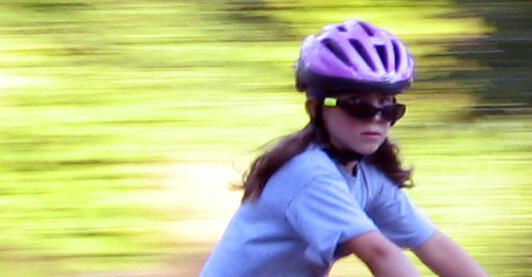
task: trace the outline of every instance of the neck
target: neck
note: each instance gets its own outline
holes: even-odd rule
[[[353,161],[349,162],[345,165],[342,166],[346,173],[352,175],[352,176],[356,176],[357,175],[357,171],[358,163],[360,161]]]

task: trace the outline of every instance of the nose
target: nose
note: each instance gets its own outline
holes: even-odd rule
[[[369,118],[369,122],[374,122],[380,124],[384,124],[390,126],[394,124],[388,120],[385,119],[382,115],[382,111],[378,111],[377,114],[370,119]]]
[[[378,122],[385,121],[382,115],[382,111],[378,111],[370,120],[370,121],[374,121]]]

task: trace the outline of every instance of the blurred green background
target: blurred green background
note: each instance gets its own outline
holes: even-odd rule
[[[300,128],[307,120],[302,104],[303,96],[294,92],[292,66],[302,37],[316,32],[325,24],[357,17],[393,31],[409,45],[418,63],[417,83],[401,100],[408,104],[408,115],[395,126],[392,136],[401,145],[405,163],[415,167],[416,188],[407,192],[445,232],[455,239],[494,276],[532,276],[532,197],[530,192],[532,157],[531,77],[531,1],[420,1],[214,0],[206,1],[180,0],[3,0],[0,4],[0,262],[1,276],[195,276],[239,201],[240,192],[228,191],[228,184],[237,180],[263,143]],[[334,267],[332,277],[371,275],[355,258],[348,258]],[[418,262],[424,276],[433,276]]]

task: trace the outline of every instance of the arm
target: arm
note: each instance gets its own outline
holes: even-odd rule
[[[373,231],[356,237],[342,244],[343,248],[353,253],[365,263],[374,276],[379,277],[383,276],[390,277],[413,277],[420,276],[419,273],[411,262],[404,254],[401,249],[394,244],[377,231]]]
[[[448,237],[438,231],[431,238],[421,245],[412,251],[435,273],[443,277],[484,277],[489,276],[464,250]]]

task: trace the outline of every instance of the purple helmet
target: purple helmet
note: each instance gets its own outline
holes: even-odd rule
[[[310,35],[303,41],[300,52],[300,57],[296,64],[296,86],[299,91],[307,91],[315,97],[323,97],[327,95],[336,95],[356,91],[360,92],[375,91],[393,94],[401,92],[409,88],[413,80],[415,65],[412,57],[404,44],[395,36],[389,32],[362,21],[352,20],[339,24],[325,26],[318,35]]]

